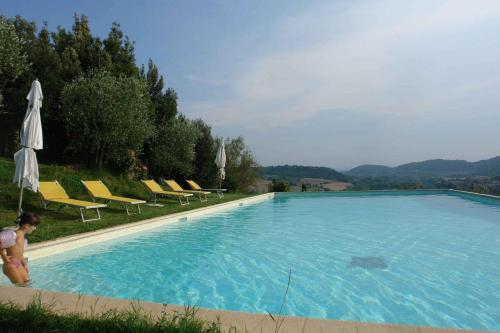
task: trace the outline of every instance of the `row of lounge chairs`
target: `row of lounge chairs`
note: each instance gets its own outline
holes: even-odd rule
[[[137,206],[137,213],[141,213],[140,204],[145,204],[146,200],[125,197],[113,195],[105,184],[101,180],[91,181],[82,181],[82,183],[93,200],[92,202],[70,198],[64,189],[58,181],[44,181],[39,183],[39,188],[38,192],[45,208],[52,204],[60,205],[61,208],[66,206],[75,208],[79,210],[82,222],[87,222],[102,219],[98,208],[103,208],[112,202],[123,205],[128,215],[130,215],[129,206]],[[194,180],[186,180],[192,190],[184,190],[178,183],[173,180],[164,180],[165,184],[169,187],[169,191],[164,190],[155,180],[142,180],[142,182],[148,190],[155,205],[157,205],[157,196],[163,196],[177,198],[182,206],[189,204],[189,197],[197,196],[202,203],[208,201],[207,194],[216,193],[221,199],[226,189],[203,189]],[[95,209],[97,214],[97,218],[84,218],[83,210]],[[106,202],[99,204],[98,200]]]

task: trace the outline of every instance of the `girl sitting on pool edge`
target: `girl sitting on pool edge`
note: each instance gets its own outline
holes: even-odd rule
[[[24,253],[27,243],[25,235],[33,232],[41,221],[40,217],[36,214],[27,212],[22,214],[19,219],[19,226],[16,230],[10,229],[4,230],[0,232],[0,254],[3,261],[3,272],[9,279],[12,283],[18,286],[25,286],[30,285],[29,270],[24,260]]]

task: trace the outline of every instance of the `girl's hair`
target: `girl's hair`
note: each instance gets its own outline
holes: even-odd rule
[[[25,224],[33,225],[34,226],[38,225],[41,221],[40,217],[37,214],[29,212],[23,212],[19,218],[19,222],[18,222],[20,227],[24,225]]]

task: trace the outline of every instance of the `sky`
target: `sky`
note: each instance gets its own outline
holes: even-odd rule
[[[137,64],[145,64],[150,57],[156,63],[168,86],[175,89],[179,98],[179,111],[191,118],[201,118],[212,126],[213,134],[221,136],[243,136],[260,165],[296,164],[332,167],[339,170],[346,170],[361,164],[381,164],[393,166],[409,162],[438,158],[475,161],[500,155],[500,0],[407,1],[391,0],[367,1],[300,0],[246,1],[239,0],[199,1],[62,0],[11,1],[1,0],[0,13],[9,16],[20,15],[41,25],[45,20],[52,31],[58,26],[71,28],[74,13],[88,15],[93,35],[106,37],[113,21],[120,23],[123,31],[135,42]]]

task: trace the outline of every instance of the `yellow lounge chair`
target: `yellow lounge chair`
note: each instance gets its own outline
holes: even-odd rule
[[[142,180],[141,182],[143,183],[151,194],[154,204],[156,204],[157,200],[157,195],[167,196],[179,198],[178,199],[181,205],[185,205],[189,204],[189,197],[194,195],[187,193],[182,193],[162,190],[164,189],[155,181],[153,180]],[[182,199],[186,199],[183,203]]]
[[[92,202],[73,199],[69,198],[63,187],[56,181],[48,181],[44,182],[39,182],[39,187],[38,192],[43,203],[45,208],[47,208],[49,204],[53,203],[62,205],[61,207],[69,206],[80,210],[80,214],[83,222],[93,221],[101,219],[99,209],[107,206],[104,204],[100,204]],[[96,209],[98,218],[90,219],[85,219],[83,213],[83,209]]]
[[[93,181],[82,181],[83,184],[92,198],[94,202],[98,199],[106,200],[108,204],[111,202],[115,202],[119,203],[123,205],[128,215],[130,215],[128,208],[128,204],[137,206],[138,213],[141,213],[140,204],[144,204],[147,202],[143,200],[129,198],[125,197],[116,196],[111,193],[107,187],[101,180]]]
[[[174,180],[164,180],[165,183],[172,191],[180,193],[186,193],[197,194],[201,202],[205,202],[208,200],[206,196],[212,193],[207,191],[191,190],[185,190]]]
[[[216,189],[218,188],[212,189],[206,189],[201,187],[193,180],[186,180],[186,181],[191,188],[192,190],[199,191],[204,191],[215,192],[220,197],[218,198],[223,198],[224,196],[223,192],[225,192],[228,190],[226,189]]]

